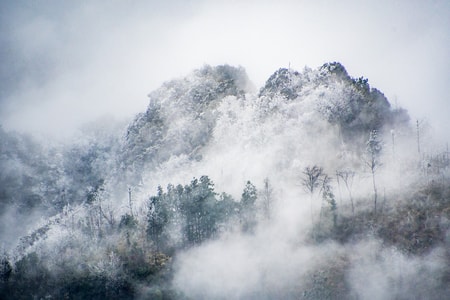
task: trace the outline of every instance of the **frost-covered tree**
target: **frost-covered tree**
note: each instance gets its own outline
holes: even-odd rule
[[[273,193],[273,189],[271,184],[269,180],[270,179],[266,177],[264,180],[264,185],[262,190],[261,193],[262,206],[264,218],[268,220],[270,220],[273,207],[274,198]]]
[[[335,229],[337,222],[337,205],[331,184],[331,178],[327,175],[326,174],[323,176],[321,189],[322,193],[322,202],[323,200],[321,212],[322,213],[324,208],[332,213],[333,226]]]
[[[378,198],[376,182],[376,173],[378,169],[382,164],[380,159],[381,155],[382,147],[382,140],[379,138],[377,130],[372,130],[369,135],[369,137],[366,143],[366,154],[364,158],[364,162],[369,169],[371,173],[374,193],[374,214],[378,213],[377,212],[377,198]]]

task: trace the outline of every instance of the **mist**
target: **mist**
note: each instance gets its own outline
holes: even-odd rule
[[[212,2],[202,1],[71,3],[36,1],[1,4],[0,54],[4,65],[0,72],[0,298],[49,297],[153,299],[440,299],[449,293],[448,280],[450,256],[448,114],[449,43],[448,36],[450,5],[444,1],[408,1],[365,3],[346,1],[338,5],[323,1],[270,1]]]
[[[342,141],[342,137],[337,128],[320,120],[321,96],[328,100],[336,96],[340,99],[347,89],[343,86],[321,88],[316,86],[311,90],[303,84],[299,84],[303,89],[302,100],[291,103],[282,98],[271,99],[270,115],[264,115],[264,100],[247,95],[245,102],[233,97],[225,98],[218,109],[219,115],[211,143],[201,152],[202,160],[194,164],[177,160],[168,162],[161,167],[161,173],[152,173],[143,181],[152,183],[152,178],[177,178],[179,182],[187,182],[192,174],[208,174],[213,178],[217,189],[231,194],[238,200],[245,181],[252,180],[261,192],[264,178],[269,178],[274,189],[275,201],[270,222],[261,222],[252,236],[234,231],[204,245],[192,248],[178,256],[175,261],[175,275],[173,285],[188,297],[199,299],[298,299],[299,289],[305,299],[320,299],[350,297],[357,299],[388,299],[418,297],[439,298],[441,294],[430,291],[438,288],[445,264],[445,250],[439,247],[425,257],[410,258],[398,248],[387,246],[385,241],[380,241],[375,231],[370,230],[346,243],[325,241],[317,245],[312,241],[311,232],[331,226],[322,215],[325,204],[315,196],[310,208],[310,197],[302,185],[305,166],[317,164],[324,167],[325,172],[333,176],[332,183],[342,218],[351,217],[350,200],[344,186],[338,185],[337,170],[357,170],[350,187],[355,201],[356,212],[371,210],[373,196],[372,177],[361,154],[354,153],[350,144]],[[411,189],[411,184],[422,180],[419,174],[405,174],[417,160],[415,133],[411,123],[397,125],[382,136],[384,150],[382,156],[383,165],[376,173],[378,185],[382,187],[381,209],[392,212],[405,203],[401,196]],[[422,271],[430,275],[426,281],[416,281]],[[176,174],[166,173],[175,166]],[[313,223],[319,221],[319,229]],[[335,293],[345,290],[346,294]],[[289,81],[295,85],[293,77]],[[392,136],[395,131],[395,143]]]

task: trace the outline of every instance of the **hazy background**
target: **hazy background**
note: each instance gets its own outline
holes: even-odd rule
[[[185,74],[205,64],[220,64],[243,65],[258,89],[278,67],[290,67],[300,70],[306,65],[314,68],[327,61],[341,61],[351,75],[368,77],[370,84],[384,92],[391,102],[407,108],[414,119],[427,120],[449,142],[450,88],[450,2],[446,0],[414,1],[203,1],[190,1],[1,1],[0,8],[0,124],[7,129],[62,136],[70,134],[83,123],[107,115],[123,119],[145,110],[148,101],[146,95],[165,81]]]

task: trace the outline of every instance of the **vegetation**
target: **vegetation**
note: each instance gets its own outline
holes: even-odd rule
[[[0,227],[3,251],[0,256],[0,299],[9,299],[365,299],[381,286],[384,293],[380,298],[405,299],[418,298],[441,299],[450,293],[450,184],[448,180],[450,163],[448,152],[423,154],[419,162],[415,151],[409,158],[402,142],[415,141],[414,131],[409,130],[404,111],[392,110],[386,98],[363,78],[351,78],[340,63],[328,63],[316,70],[306,69],[302,73],[282,68],[272,75],[257,96],[246,95],[247,78],[244,71],[227,66],[205,67],[187,78],[169,82],[151,94],[148,111],[137,116],[121,138],[121,133],[89,135],[79,144],[42,147],[30,137],[0,130],[0,221],[8,226]],[[390,128],[398,129],[392,159],[382,147]],[[407,173],[411,178],[398,178]]]

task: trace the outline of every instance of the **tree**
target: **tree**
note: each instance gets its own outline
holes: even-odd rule
[[[268,220],[270,220],[271,216],[271,212],[273,204],[274,199],[273,198],[273,191],[272,187],[268,178],[266,177],[264,180],[264,184],[263,189],[261,193],[262,202],[263,210],[264,217]]]
[[[242,194],[241,202],[244,207],[253,207],[256,201],[257,197],[257,191],[255,186],[249,181],[247,181]]]
[[[333,226],[335,229],[337,222],[337,205],[335,199],[335,198],[331,185],[331,179],[328,175],[324,175],[322,181],[322,185],[321,189],[322,193],[322,199],[328,206],[329,211],[332,213],[333,222]],[[322,205],[322,210],[323,208],[323,203]]]
[[[195,199],[199,204],[199,210],[198,214],[199,218],[199,242],[203,241],[214,236],[217,230],[217,220],[215,212],[215,209],[217,205],[216,193],[214,191],[214,184],[211,179],[207,176],[201,176],[197,196]]]
[[[219,197],[219,201],[217,203],[215,207],[214,215],[216,219],[217,226],[219,231],[225,231],[231,229],[234,223],[240,220],[235,220],[240,216],[238,215],[239,209],[239,203],[236,202],[231,195],[225,193],[221,193]]]
[[[122,229],[133,229],[137,227],[138,223],[134,216],[129,215],[131,214],[126,213],[126,214],[121,216],[121,220],[119,224],[119,228]]]
[[[241,199],[241,216],[242,228],[244,232],[253,232],[254,228],[256,225],[256,212],[255,205],[257,198],[257,191],[255,186],[249,181],[247,181],[242,194]]]
[[[382,141],[379,139],[377,130],[372,130],[369,135],[369,139],[366,143],[366,151],[365,162],[370,171],[372,175],[373,188],[374,192],[374,213],[376,216],[377,210],[377,194],[376,177],[375,175],[378,168],[382,165],[380,159],[382,148]]]
[[[91,187],[88,191],[86,199],[86,207],[88,207],[88,215],[86,221],[88,227],[90,231],[93,236],[103,236],[103,224],[105,219],[108,224],[110,231],[114,227],[116,222],[113,209],[109,200],[108,193],[106,192],[105,181],[102,179],[96,183],[94,187]],[[74,226],[73,215],[72,208],[67,205],[67,211],[72,213],[72,226]]]
[[[12,272],[12,267],[9,261],[8,256],[5,251],[0,257],[0,286],[1,288],[2,284],[7,282]]]
[[[341,178],[345,185],[350,199],[352,211],[352,215],[354,215],[354,204],[352,194],[352,189],[353,181],[355,174],[355,172],[350,170],[339,170],[341,171],[336,171],[336,177],[339,185],[339,181]]]
[[[217,221],[214,213],[217,203],[216,194],[214,191],[214,183],[210,180],[208,176],[202,176],[199,180],[195,178],[192,180],[190,185],[185,186],[184,190],[183,201],[181,205],[181,211],[185,221],[183,231],[183,237],[186,244],[198,244],[205,240],[214,236],[217,230]]]
[[[323,174],[323,168],[322,168],[315,165],[311,168],[312,167],[307,166],[303,172],[304,176],[304,177],[302,181],[303,186],[307,189],[307,191],[313,194],[315,190],[319,185],[320,181],[319,180],[320,178]]]
[[[133,216],[134,216],[133,211],[132,195],[132,191],[131,187],[128,187],[128,204],[130,211],[130,215]]]
[[[169,211],[167,203],[165,201],[161,186],[158,186],[158,195],[150,197],[149,201],[148,220],[147,231],[147,235],[154,244],[157,252],[161,251],[165,247],[167,243],[167,236],[164,234],[166,226],[169,222]]]
[[[310,195],[311,217],[312,223],[314,223],[313,210],[313,196],[316,189],[320,184],[320,180],[323,175],[323,168],[322,168],[315,165],[312,167],[307,166],[303,172],[304,176],[302,180],[302,184],[307,191]]]

